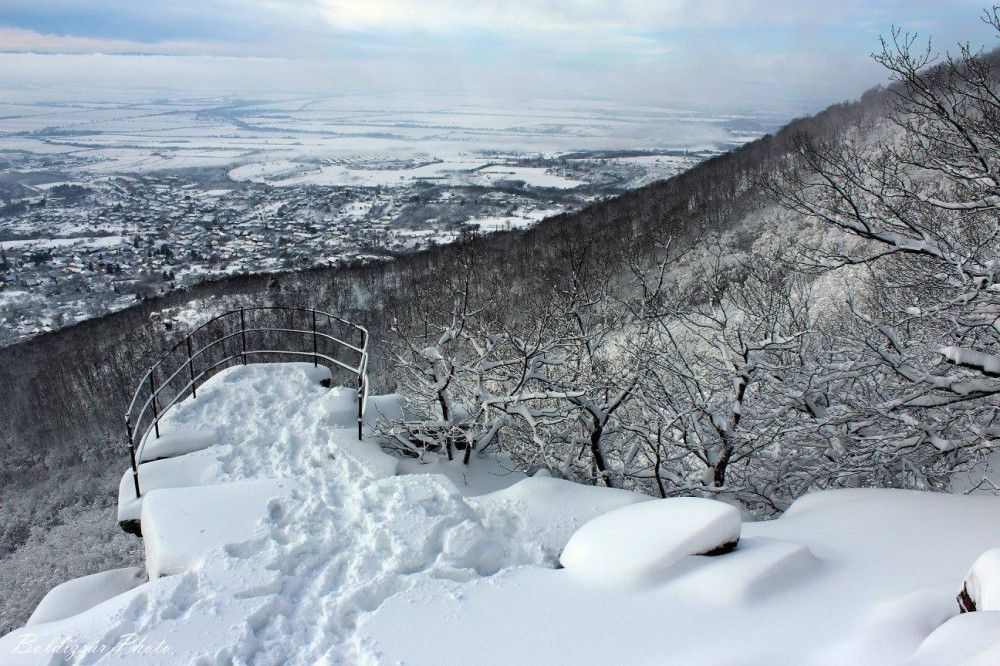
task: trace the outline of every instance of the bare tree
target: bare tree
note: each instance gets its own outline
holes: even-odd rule
[[[894,468],[893,486],[909,481],[920,487],[940,487],[948,483],[948,472],[993,449],[1000,431],[996,422],[1000,381],[1000,300],[997,214],[1000,209],[1000,89],[996,56],[961,47],[958,55],[935,58],[930,47],[918,48],[915,37],[895,29],[876,58],[894,78],[892,125],[897,131],[867,132],[851,138],[824,142],[800,135],[795,142],[799,168],[785,172],[773,191],[785,207],[847,233],[855,242],[811,249],[816,264],[829,268],[862,267],[864,280],[849,298],[850,324],[829,346],[831,377],[842,388],[835,419],[859,450],[866,454],[868,467]],[[984,18],[1000,32],[996,7]]]
[[[779,263],[760,259],[734,263],[726,248],[718,245],[702,279],[694,281],[698,294],[664,280],[667,253],[652,283],[636,271],[643,280],[641,314],[645,324],[642,340],[651,362],[642,389],[644,415],[629,426],[647,445],[634,447],[636,457],[629,456],[634,478],[653,476],[658,494],[699,493],[728,494],[748,502],[757,502],[760,492],[755,480],[757,461],[766,451],[775,450],[784,432],[777,424],[787,421],[782,415],[790,403],[805,404],[810,398],[795,393],[796,384],[790,377],[810,329],[809,283],[784,269]]]

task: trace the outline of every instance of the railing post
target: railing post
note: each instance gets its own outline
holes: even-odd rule
[[[358,439],[363,441],[363,428],[364,404],[367,380],[367,332],[363,327],[360,331],[360,348],[362,349],[361,358],[359,362],[358,387]]]
[[[318,367],[318,358],[317,354],[318,350],[317,343],[317,319],[316,310],[312,308],[312,339],[313,347],[314,367]]]
[[[139,485],[137,461],[133,438],[134,434],[130,418],[126,418],[126,425],[132,472],[135,490],[137,499],[141,498],[140,486]]]
[[[246,355],[246,342],[245,311],[242,306],[240,309],[241,337],[242,347],[241,355],[243,364],[245,365],[247,364]]]
[[[190,335],[188,335],[186,339],[187,354],[189,371],[192,388],[192,394],[193,398],[197,398],[197,389],[195,377],[195,373],[193,369],[193,365],[192,344]]]
[[[365,379],[363,374],[359,374],[358,381],[358,439],[363,441],[363,426],[364,394]]]
[[[155,374],[155,368],[150,371],[149,379],[152,398],[152,406],[154,421],[154,426],[156,438],[160,438],[160,432],[158,420],[159,414],[158,415],[157,393],[154,376]]]

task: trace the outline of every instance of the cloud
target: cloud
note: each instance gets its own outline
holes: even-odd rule
[[[232,52],[232,46],[225,43],[194,40],[165,40],[151,43],[124,39],[110,39],[71,35],[43,34],[32,30],[4,27],[0,26],[0,43],[6,52],[60,53],[65,54],[96,53],[158,53],[181,54],[203,54]]]
[[[326,18],[333,27],[362,31],[415,30],[439,33],[453,32],[471,28],[503,30],[516,28],[542,32],[608,30],[647,31],[673,31],[806,24],[813,27],[836,26],[855,26],[876,23],[882,28],[906,15],[940,8],[940,0],[888,0],[875,4],[867,0],[814,1],[788,0],[620,0],[613,2],[602,0],[543,0],[512,2],[508,0],[373,0],[315,0]],[[950,7],[974,13],[982,9],[979,0],[949,0]]]
[[[988,44],[989,34],[978,20],[979,0],[836,0],[285,0],[4,0],[0,5],[0,51],[79,55],[58,65],[76,69],[88,53],[119,54],[122,60],[101,60],[80,68],[85,80],[131,81],[133,76],[152,85],[205,88],[201,82],[229,82],[231,88],[261,87],[261,92],[310,89],[330,91],[419,89],[518,95],[581,95],[654,102],[678,101],[746,105],[775,101],[817,106],[856,95],[883,77],[867,56],[892,23],[909,27],[930,25],[942,44],[966,38]],[[53,59],[2,58],[5,84],[26,80],[29,69],[36,81],[65,79]],[[196,56],[220,58],[199,61],[198,72],[190,66]]]

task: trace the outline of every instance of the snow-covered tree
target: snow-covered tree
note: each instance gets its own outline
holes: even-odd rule
[[[831,415],[866,459],[868,470],[889,469],[893,483],[938,488],[948,483],[948,472],[990,451],[1000,434],[997,419],[1000,394],[1000,304],[998,221],[1000,210],[1000,82],[996,55],[974,52],[967,47],[937,62],[930,48],[919,49],[914,37],[896,30],[876,58],[894,77],[892,124],[845,138],[821,141],[801,136],[796,145],[800,169],[784,174],[777,198],[790,210],[822,221],[854,238],[852,242],[812,248],[812,259],[826,268],[858,267],[859,283],[849,299],[850,322],[828,344],[829,382],[840,382]],[[997,9],[985,18],[1000,31]]]

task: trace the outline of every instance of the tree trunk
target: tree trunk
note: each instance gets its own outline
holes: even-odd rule
[[[727,470],[733,450],[732,444],[724,440],[721,452],[713,467],[713,486],[719,488],[725,486]]]
[[[604,428],[603,424],[596,424],[590,436],[590,448],[595,465],[601,478],[606,486],[610,488],[614,486],[609,475],[607,473],[607,469],[603,454],[601,447],[601,440]]]

